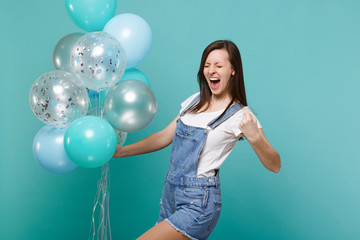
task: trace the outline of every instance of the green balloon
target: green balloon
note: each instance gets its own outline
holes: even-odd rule
[[[79,27],[89,32],[97,31],[101,31],[104,27],[107,22],[115,15],[116,7],[116,0],[65,0],[66,8],[73,22]]]
[[[95,168],[103,165],[110,160],[115,152],[117,143],[117,137],[114,129],[107,121],[99,117],[93,116],[85,116],[74,121],[68,128],[64,137],[64,146],[66,153],[71,160],[80,167],[89,168]]]
[[[145,83],[146,84],[150,87],[151,87],[150,81],[148,79],[145,74],[141,71],[135,68],[130,68],[132,69],[127,69],[123,75],[120,81],[129,80],[138,80]]]

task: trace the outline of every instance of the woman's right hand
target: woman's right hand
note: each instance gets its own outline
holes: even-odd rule
[[[124,147],[118,144],[116,148],[116,150],[113,156],[113,158],[119,158],[124,157]]]

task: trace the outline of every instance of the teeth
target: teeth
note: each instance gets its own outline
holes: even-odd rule
[[[210,78],[211,81],[215,81],[220,79],[219,78]]]

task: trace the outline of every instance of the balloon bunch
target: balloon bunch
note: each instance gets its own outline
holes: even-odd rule
[[[66,7],[73,22],[88,33],[71,33],[59,40],[54,49],[52,59],[55,70],[46,73],[40,76],[31,87],[29,99],[32,111],[39,120],[46,124],[36,135],[33,144],[33,152],[38,165],[52,173],[65,173],[73,170],[78,166],[88,168],[95,168],[103,165],[111,159],[116,149],[117,144],[123,145],[129,132],[139,131],[149,125],[155,116],[157,108],[157,104],[155,96],[151,89],[151,85],[144,73],[134,68],[145,59],[149,52],[152,44],[152,35],[150,27],[144,19],[134,14],[127,13],[114,16],[116,8],[116,0],[65,0]]]

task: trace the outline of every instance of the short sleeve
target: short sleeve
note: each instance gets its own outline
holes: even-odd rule
[[[262,128],[262,127],[259,121],[248,106],[246,106],[239,110],[234,116],[234,120],[232,121],[233,125],[232,127],[233,131],[234,134],[236,138],[239,138],[242,132],[239,128],[239,125],[242,120],[244,111],[245,112],[251,112],[252,115],[256,118],[257,122],[258,128]]]
[[[179,113],[180,113],[185,110],[186,107],[201,93],[199,92],[198,92],[194,94],[181,103],[181,108]]]

